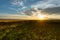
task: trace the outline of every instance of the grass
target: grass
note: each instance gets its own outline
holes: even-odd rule
[[[60,40],[60,22],[54,21],[46,21],[32,20],[26,20],[28,21],[24,20],[26,21],[22,21],[12,22],[0,22],[0,40]]]

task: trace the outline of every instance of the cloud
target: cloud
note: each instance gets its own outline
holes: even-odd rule
[[[41,1],[37,1],[37,2],[35,2],[34,4],[30,5],[31,8],[42,8],[42,9],[45,9],[45,8],[58,7],[60,6],[60,0],[41,0]],[[11,5],[12,5],[12,10],[14,10],[14,8],[17,10],[17,13],[20,12],[20,10],[24,9],[23,10],[29,7],[26,4],[29,4],[28,2],[30,2],[28,0],[13,0],[11,1]],[[30,1],[34,1],[34,0],[30,0]],[[13,8],[13,7],[15,7]],[[31,4],[31,3],[30,4]]]
[[[27,0],[13,0],[11,3],[12,7],[10,9],[18,11],[16,12],[24,15],[28,15],[32,17],[33,16],[37,16],[38,12],[39,13],[41,12],[35,8],[41,8],[43,9],[56,7],[60,7],[60,0],[44,0],[38,1],[31,5],[29,6],[32,8],[34,8],[33,10],[37,11],[35,12],[31,10],[27,10],[29,11],[25,10],[26,12],[25,13],[20,11],[23,10],[28,7],[24,4],[25,2],[28,3]],[[55,17],[55,18],[59,17],[60,17],[60,14],[59,16],[57,15],[58,16],[54,17],[56,16],[52,14],[50,16],[48,13],[49,17],[54,18]],[[53,17],[51,17],[51,16],[52,16]]]
[[[36,20],[38,18],[34,16],[34,17],[26,15],[22,15],[16,14],[1,14],[0,17],[0,19],[15,19],[26,20]],[[1,17],[1,15],[2,15],[2,16]]]
[[[53,7],[59,7],[60,5],[60,0],[44,0],[40,1],[31,6],[32,7],[39,7],[43,9]]]
[[[24,3],[26,0],[11,0],[10,5],[11,3],[11,7],[8,8],[17,12],[15,13],[20,13],[20,11],[26,9],[27,8]]]
[[[0,19],[19,19],[28,18],[30,16],[25,15],[13,14],[7,14],[9,13],[5,14],[3,13],[1,14],[0,15]]]
[[[22,15],[16,14],[1,14],[0,17],[0,19],[16,19],[27,20],[39,20],[39,17],[35,15],[30,16],[26,15]],[[48,19],[60,19],[60,15],[58,14],[51,14],[53,15],[47,14]],[[46,14],[45,13],[45,15],[46,15]]]
[[[24,2],[20,0],[14,0],[10,3],[14,6],[24,6]]]
[[[50,14],[52,15],[48,14],[48,17],[47,15],[48,19],[60,19],[60,15],[58,14]]]

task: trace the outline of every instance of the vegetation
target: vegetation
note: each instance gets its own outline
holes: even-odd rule
[[[48,22],[50,21],[45,22],[41,21],[36,21],[32,20],[30,21],[25,21],[11,22],[0,22],[0,40],[60,40],[60,23],[58,22],[50,22],[52,21]]]

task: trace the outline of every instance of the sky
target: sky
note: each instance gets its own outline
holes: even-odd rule
[[[21,10],[25,10],[31,7],[31,5],[32,5],[37,2],[41,0],[0,0],[0,13],[17,13],[21,11]]]
[[[0,19],[4,17],[1,16],[18,16],[25,15],[22,17],[29,16],[25,14],[27,13],[24,13],[24,11],[28,12],[25,10],[34,9],[35,11],[35,8],[39,8],[44,10],[45,9],[49,8],[60,7],[60,0],[0,0],[0,17],[1,15]],[[57,16],[59,15],[57,14],[56,12]],[[37,9],[36,10],[37,12]],[[34,14],[34,13],[33,12],[33,14]]]

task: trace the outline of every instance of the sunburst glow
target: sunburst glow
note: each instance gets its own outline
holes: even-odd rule
[[[41,20],[46,20],[47,19],[45,15],[39,14],[38,13],[38,18]]]

